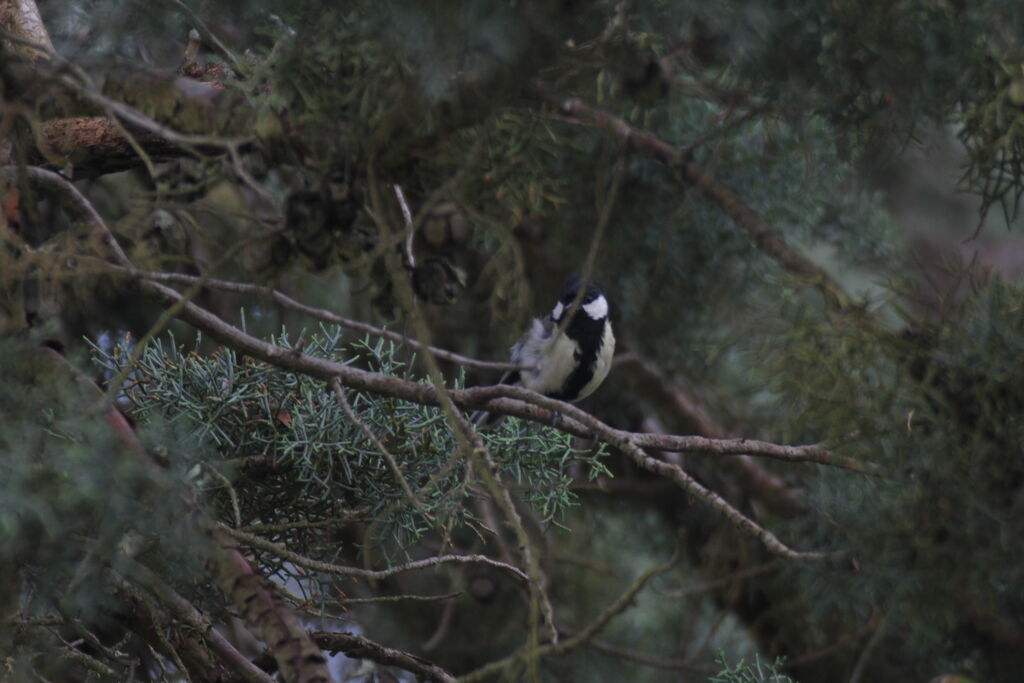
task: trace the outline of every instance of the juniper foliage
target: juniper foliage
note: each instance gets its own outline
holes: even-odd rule
[[[821,547],[849,553],[858,571],[837,573],[806,567],[793,576],[823,628],[837,618],[863,624],[876,608],[888,615],[882,627],[886,634],[905,633],[905,648],[925,657],[927,662],[909,660],[904,676],[923,676],[937,663],[949,670],[973,670],[997,677],[1009,654],[986,653],[967,635],[970,611],[983,603],[1011,613],[1019,609],[1024,587],[1024,548],[1011,540],[1022,535],[1020,482],[1024,480],[1024,425],[1020,417],[1024,402],[1024,381],[1019,360],[1024,352],[1024,327],[1019,313],[1024,292],[1020,285],[998,281],[951,299],[944,322],[929,317],[898,335],[872,328],[826,326],[805,309],[792,311],[793,328],[768,350],[765,383],[787,401],[792,419],[779,434],[791,438],[844,443],[843,451],[864,462],[877,463],[879,472],[856,475],[822,470],[810,480],[817,514],[794,525],[795,532]],[[849,594],[865,597],[865,601],[847,601]]]
[[[207,356],[184,348],[172,336],[155,340],[133,356],[130,346],[120,344],[107,351],[95,346],[95,360],[105,370],[130,376],[123,395],[129,412],[143,425],[170,425],[181,438],[167,457],[186,469],[211,467],[223,477],[201,477],[222,520],[235,525],[233,508],[222,479],[231,479],[243,525],[293,525],[299,547],[316,548],[316,559],[335,562],[349,549],[331,538],[328,521],[346,518],[370,522],[375,535],[355,541],[400,559],[426,532],[447,529],[463,533],[463,525],[477,521],[470,502],[484,490],[462,453],[441,408],[351,391],[348,398],[358,420],[372,431],[395,460],[403,477],[416,494],[417,505],[410,500],[381,452],[358,424],[351,422],[325,382],[279,369],[223,348]],[[579,462],[590,479],[610,473],[601,460],[608,455],[605,445],[582,449],[564,432],[510,418],[481,433],[498,466],[498,472],[533,507],[542,524],[557,526],[566,509],[577,503],[568,469]],[[346,344],[340,328],[324,328],[305,338],[303,353],[362,366],[380,374],[422,381],[394,343],[369,338]],[[292,348],[293,340],[285,331],[271,340],[284,348]]]

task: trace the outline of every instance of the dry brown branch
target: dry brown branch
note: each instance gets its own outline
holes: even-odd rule
[[[281,600],[274,585],[257,571],[242,553],[234,539],[222,526],[211,523],[206,526],[207,534],[220,552],[212,553],[209,564],[219,588],[241,614],[254,635],[269,646],[284,680],[299,683],[325,683],[331,680],[324,655],[313,641],[297,617]]]
[[[295,564],[315,571],[374,580],[387,578],[400,573],[452,563],[463,564],[484,564],[507,571],[519,580],[528,581],[527,574],[515,566],[495,560],[482,555],[444,555],[406,563],[381,570],[373,570],[330,563],[308,558],[289,550],[281,545],[242,531],[221,526],[222,531],[234,537],[239,541],[251,547],[263,550]]]
[[[838,459],[821,446],[785,446],[745,439],[716,440],[707,438],[637,434],[615,429],[574,406],[519,387],[500,385],[455,391],[437,385],[412,382],[300,353],[254,338],[193,303],[185,301],[180,293],[159,283],[143,280],[140,284],[142,290],[177,308],[178,317],[231,348],[282,368],[327,380],[335,378],[347,387],[419,403],[445,406],[447,411],[478,408],[550,424],[554,414],[563,415],[557,427],[569,433],[600,439],[619,449],[642,468],[670,479],[691,495],[717,510],[742,533],[759,540],[773,553],[793,560],[818,561],[826,559],[824,554],[797,552],[782,543],[771,533],[738,511],[717,494],[703,487],[677,465],[664,462],[645,453],[644,449],[703,452],[725,454],[757,454],[800,462],[816,462],[853,468],[861,465]],[[131,263],[91,204],[69,183],[59,175],[40,169],[27,169],[29,177],[54,191],[75,220],[87,220],[121,265],[131,268]]]
[[[0,3],[0,26],[28,43],[36,44],[42,49],[37,49],[21,44],[16,44],[12,46],[14,52],[30,59],[40,58],[53,51],[53,44],[34,0],[7,0]]]
[[[211,650],[244,681],[251,683],[272,683],[272,678],[257,667],[214,628],[207,617],[148,568],[136,563],[131,563],[131,577],[147,588],[170,613],[202,637]]]
[[[676,481],[682,488],[724,514],[728,520],[742,532],[761,540],[772,552],[791,559],[820,560],[825,557],[816,553],[798,553],[779,542],[777,538],[732,507],[719,496],[701,486],[679,467],[646,455],[642,448],[658,448],[662,450],[685,450],[736,454],[753,452],[798,461],[827,461],[831,454],[819,447],[793,447],[746,440],[714,440],[701,437],[663,437],[645,434],[634,434],[614,429],[572,406],[518,387],[498,386],[448,392],[462,408],[480,408],[550,424],[552,414],[559,412],[580,424],[575,430],[562,419],[558,428],[583,436],[596,436],[621,449],[643,468]],[[182,308],[182,318],[227,345],[281,367],[322,377],[336,376],[346,386],[426,404],[438,404],[439,398],[435,387],[368,372],[322,359],[294,354],[289,350],[257,340],[234,328],[194,304],[188,304]],[[152,282],[151,287],[170,304],[181,301],[176,293]],[[528,403],[507,400],[501,396],[516,398]]]
[[[443,683],[455,682],[455,678],[445,670],[430,662],[414,655],[392,648],[386,647],[361,636],[344,633],[314,632],[312,635],[317,644],[331,653],[342,652],[349,657],[359,659],[369,659],[378,663],[397,667],[415,674],[420,680]]]
[[[701,437],[663,437],[615,430],[571,405],[516,387],[498,385],[450,392],[451,400],[464,409],[480,408],[550,424],[553,413],[560,412],[578,423],[575,429],[564,420],[559,422],[559,429],[583,436],[598,437],[621,449],[642,467],[676,481],[683,489],[720,511],[742,532],[759,539],[773,552],[792,559],[819,560],[825,557],[815,553],[798,553],[781,544],[776,537],[733,508],[719,496],[701,486],[679,467],[643,454],[643,448],[653,448],[735,454],[755,453],[799,461],[830,462],[830,453],[824,448],[782,446],[749,440],[714,440]],[[411,382],[302,354],[253,338],[194,304],[188,303],[181,308],[180,317],[226,345],[275,365],[325,379],[336,376],[345,386],[424,404],[440,404],[439,390],[433,385]],[[144,283],[144,287],[170,305],[182,301],[178,293],[157,283]],[[522,402],[499,397],[514,397]]]
[[[463,595],[464,591],[454,591],[449,593],[434,595],[417,595],[407,594],[379,596],[370,598],[340,598],[332,600],[332,603],[343,606],[361,604],[370,604],[407,601],[422,602],[452,601],[452,599]]]
[[[643,572],[630,587],[608,606],[585,628],[575,636],[559,643],[553,643],[532,649],[527,646],[501,660],[486,665],[459,679],[466,683],[487,679],[496,675],[509,674],[514,666],[530,657],[541,657],[551,655],[561,655],[588,643],[607,626],[610,621],[630,607],[638,593],[656,576],[668,570],[678,562],[682,545],[677,543],[676,549],[669,561],[650,568]]]
[[[160,282],[194,285],[231,292],[256,294],[267,297],[286,308],[332,324],[366,333],[373,336],[386,338],[417,349],[424,348],[419,341],[410,337],[363,322],[343,317],[330,311],[309,306],[298,301],[275,289],[260,285],[207,278],[180,273],[161,273],[123,268],[119,269],[133,276]],[[522,366],[504,362],[484,361],[465,356],[434,346],[429,346],[429,351],[438,358],[469,367],[497,370],[522,369]]]
[[[787,446],[749,439],[716,439],[698,436],[678,436],[623,432],[621,434],[629,434],[641,447],[673,452],[707,453],[722,455],[755,455],[794,462],[810,462],[858,471],[870,468],[857,461],[837,457],[822,446]],[[330,312],[306,306],[277,291],[255,285],[206,279],[205,284],[212,287],[269,294],[284,305],[330,322],[410,344],[417,348],[422,348],[418,341],[368,324],[343,318]],[[479,361],[430,346],[431,353],[460,364],[493,369],[506,369],[520,367],[512,364]],[[171,281],[192,284],[200,282],[200,278],[190,275],[167,273],[148,273],[134,269],[121,269],[125,272],[153,281]],[[528,411],[502,413],[537,421],[551,421],[547,413],[539,414]],[[578,436],[591,437],[590,430],[569,424],[564,430]],[[484,387],[451,392],[453,396],[470,398]],[[478,408],[478,403],[457,401],[463,407]],[[342,384],[351,385],[342,378]]]
[[[819,289],[829,305],[839,309],[851,309],[852,302],[842,287],[823,269],[791,247],[735,192],[723,184],[708,171],[693,161],[688,151],[677,148],[652,134],[637,130],[623,120],[609,113],[590,107],[577,97],[559,102],[560,111],[572,122],[608,131],[625,147],[657,161],[677,171],[683,179],[712,201],[749,235],[755,246],[773,259],[787,271]]]
[[[42,140],[36,143],[40,151],[29,156],[30,162],[43,161],[43,149],[49,150],[46,156],[56,156],[74,166],[76,179],[93,177],[137,167],[139,163],[138,150],[125,137],[118,126],[106,116],[85,116],[53,119],[40,122],[39,129]],[[135,133],[135,142],[151,160],[159,162],[182,157],[183,151],[162,137],[145,131]]]
[[[593,638],[584,645],[594,650],[649,667],[669,670],[690,671],[706,675],[715,674],[718,669],[694,664],[688,661],[659,659],[631,649],[609,643],[600,639]],[[564,635],[571,638],[578,634],[572,630],[559,629]]]
[[[350,421],[358,426],[366,437],[384,458],[408,500],[423,516],[428,521],[435,523],[435,518],[425,509],[417,496],[412,490],[401,471],[400,467],[394,457],[373,431],[356,415],[340,383],[335,377],[328,383],[336,398],[337,402]]]

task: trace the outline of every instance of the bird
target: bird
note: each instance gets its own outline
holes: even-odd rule
[[[511,362],[525,367],[509,372],[501,379],[501,383],[521,386],[555,399],[575,403],[592,394],[605,379],[610,369],[615,346],[615,338],[609,316],[610,306],[602,290],[592,282],[585,282],[577,275],[566,279],[559,298],[548,317],[534,319],[529,329],[511,348]]]

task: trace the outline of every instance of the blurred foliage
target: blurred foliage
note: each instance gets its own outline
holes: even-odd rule
[[[0,539],[0,569],[5,577],[0,588],[0,610],[5,622],[13,616],[42,623],[60,616],[96,625],[103,638],[116,635],[125,646],[132,640],[115,621],[120,605],[108,595],[105,573],[109,567],[121,569],[125,558],[155,553],[181,573],[201,571],[202,554],[188,550],[197,532],[184,501],[181,469],[155,470],[138,461],[108,424],[88,410],[96,405],[96,397],[50,349],[27,350],[23,344],[3,339],[0,343]],[[62,652],[73,635],[70,629],[20,629],[6,624],[0,631],[0,651],[4,652],[5,675],[27,676],[29,671],[58,678],[68,672],[62,668],[63,655],[40,659],[39,651]]]
[[[1024,587],[1024,549],[1013,540],[1023,534],[1021,485],[1024,481],[1024,425],[1019,417],[1024,406],[1024,377],[1019,359],[1024,351],[1023,287],[997,281],[957,300],[945,321],[921,320],[921,326],[896,336],[876,330],[824,324],[818,314],[796,307],[788,313],[793,328],[773,343],[762,378],[786,403],[788,418],[776,436],[790,440],[844,443],[842,452],[880,467],[880,474],[855,476],[826,469],[809,479],[817,514],[796,522],[797,533],[819,547],[848,552],[858,571],[837,573],[806,568],[796,573],[802,592],[824,625],[841,614],[852,623],[864,623],[869,604],[886,612],[886,633],[906,633],[904,646],[925,656],[925,662],[905,662],[907,677],[931,675],[935,661],[997,677],[999,668],[966,634],[963,615],[986,610],[1019,615]]]

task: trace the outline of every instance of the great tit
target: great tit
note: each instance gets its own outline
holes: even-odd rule
[[[609,317],[610,306],[599,286],[589,282],[580,298],[581,282],[580,276],[572,276],[565,282],[559,299],[548,317],[534,319],[530,328],[511,349],[511,362],[527,367],[509,372],[501,379],[502,383],[519,385],[553,398],[569,402],[576,402],[592,394],[606,377],[610,368],[615,345],[615,339]]]

